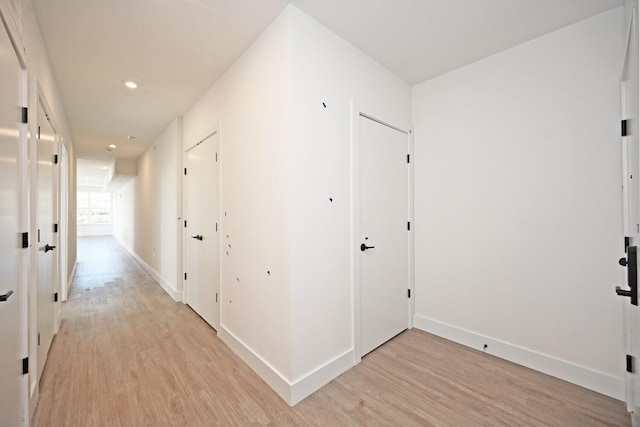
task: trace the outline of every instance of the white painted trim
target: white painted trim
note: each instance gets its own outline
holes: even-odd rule
[[[165,279],[161,277],[159,273],[156,271],[137,255],[132,249],[125,245],[122,245],[123,247],[132,257],[161,287],[174,301],[178,302],[182,302],[182,297],[181,293],[175,290]]]
[[[290,405],[295,405],[339,376],[351,368],[353,364],[354,350],[350,349],[301,377],[292,384],[291,389],[291,398]]]
[[[285,402],[292,407],[349,369],[353,366],[353,349],[350,349],[299,378],[294,383],[289,380],[222,324],[218,331],[218,336],[230,349],[268,384]]]
[[[284,401],[291,405],[291,383],[279,372],[235,335],[227,329],[225,325],[221,324],[218,331],[218,337],[242,360],[264,380]]]
[[[489,345],[485,352],[495,356],[589,389],[619,400],[624,401],[625,395],[625,385],[624,378],[614,376],[583,366],[497,339],[435,320],[424,316],[416,315],[413,323],[416,328],[472,348],[483,350],[483,345]]]
[[[71,289],[75,276],[77,267],[77,261],[75,261],[72,270],[67,279],[67,299]]]

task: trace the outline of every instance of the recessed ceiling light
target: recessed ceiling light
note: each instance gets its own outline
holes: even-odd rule
[[[123,84],[125,84],[125,86],[131,89],[136,89],[138,86],[135,82],[131,81],[127,81]]]
[[[104,166],[100,168],[103,170],[108,170],[111,168]]]
[[[136,138],[136,136],[132,136],[131,135],[127,136],[127,139],[131,140],[135,140]]]
[[[110,144],[108,147],[112,149],[114,149],[118,147],[114,144]]]

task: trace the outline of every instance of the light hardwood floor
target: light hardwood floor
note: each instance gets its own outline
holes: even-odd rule
[[[33,426],[246,426],[250,425],[299,426],[630,426],[624,403],[417,330],[407,331],[365,357],[361,363],[294,407],[288,406],[217,338],[216,333],[187,306],[173,301],[122,249],[112,238],[81,238],[79,242],[79,262],[69,301],[65,304],[61,328],[52,345],[41,386],[41,398],[33,418]]]

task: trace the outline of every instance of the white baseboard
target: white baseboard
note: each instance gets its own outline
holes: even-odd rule
[[[72,283],[75,276],[76,271],[77,267],[77,261],[75,261],[72,270],[67,279],[67,288],[70,289]]]
[[[475,349],[482,350],[484,345],[488,346],[485,352],[498,357],[572,383],[622,401],[625,401],[625,385],[624,378],[620,378],[573,363],[480,334],[419,315],[415,315],[414,326],[416,328]]]
[[[238,356],[250,367],[289,405],[293,406],[353,366],[353,350],[349,350],[292,383],[283,375],[231,332],[221,323],[218,333],[218,337]]]
[[[181,293],[172,288],[172,287],[167,281],[163,279],[157,271],[150,266],[135,253],[132,249],[121,243],[123,247],[134,259],[162,288],[174,301],[178,302],[182,302],[182,297]]]
[[[324,386],[334,379],[354,366],[354,351],[351,349],[327,362],[323,365],[315,369],[294,382],[291,391],[291,401],[287,403],[293,406]]]

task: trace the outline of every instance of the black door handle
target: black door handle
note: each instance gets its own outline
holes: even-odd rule
[[[627,256],[619,259],[619,264],[627,268],[627,284],[630,289],[628,290],[623,290],[620,286],[616,286],[615,290],[617,295],[631,298],[631,304],[637,306],[638,304],[638,280],[637,257],[637,246],[627,246]]]
[[[362,243],[360,247],[361,251],[363,251],[363,252],[367,250],[368,249],[376,248],[373,246],[368,246],[364,243]]]
[[[44,252],[46,253],[55,249],[56,247],[57,246],[52,246],[48,244],[45,244],[44,248]]]
[[[9,298],[13,293],[12,289],[5,294],[4,295],[0,295],[0,302],[3,302],[8,300]]]
[[[194,239],[201,241],[203,240],[203,236],[201,235],[196,235],[194,236],[190,236]]]
[[[631,291],[625,291],[625,290],[620,288],[620,286],[616,286],[616,295],[620,295],[622,297],[627,297],[631,298]]]
[[[620,296],[628,297],[632,297],[632,293],[631,290],[622,290],[620,286],[616,286],[615,289],[616,294]]]

